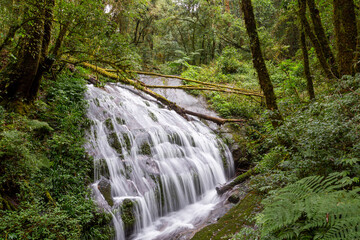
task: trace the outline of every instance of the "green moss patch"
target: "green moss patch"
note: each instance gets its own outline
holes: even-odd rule
[[[107,136],[109,144],[113,149],[115,149],[118,154],[122,157],[123,157],[122,148],[122,146],[115,132],[111,133]]]
[[[134,230],[136,218],[135,219],[134,210],[135,204],[132,200],[128,199],[125,199],[122,204],[121,207],[121,217],[124,225],[125,235],[126,236],[130,236]]]
[[[105,124],[106,128],[110,131],[114,131],[114,126],[111,119],[109,118],[105,120]]]
[[[260,202],[262,197],[251,192],[244,197],[240,202],[227,212],[224,216],[219,219],[217,223],[208,226],[204,228],[195,234],[192,240],[218,240],[231,239],[232,235],[240,231],[243,226],[247,225],[253,225],[254,223],[253,218],[258,211]]]
[[[140,147],[140,151],[139,153],[143,155],[146,155],[150,156],[151,154],[151,148],[148,142],[144,142]]]

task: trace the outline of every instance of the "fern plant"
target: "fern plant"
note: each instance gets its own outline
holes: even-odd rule
[[[295,183],[276,191],[275,193],[264,201],[264,210],[258,218],[257,222],[261,227],[261,231],[262,239],[320,239],[333,240],[338,239],[345,240],[360,239],[360,188],[356,188],[349,190],[344,189],[349,187],[349,181],[343,178],[337,173],[327,177],[319,176],[313,176],[305,178]]]

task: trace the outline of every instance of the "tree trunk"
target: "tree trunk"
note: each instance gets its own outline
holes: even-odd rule
[[[41,51],[43,39],[42,33],[44,28],[44,21],[41,19],[36,19],[38,20],[31,21],[24,26],[25,36],[21,41],[21,48],[20,53],[18,56],[18,62],[12,66],[12,72],[10,75],[11,82],[6,90],[6,101],[14,101],[14,103],[18,103],[28,99],[30,95],[30,90],[32,86],[38,70],[41,55]]]
[[[66,22],[63,26],[62,25],[57,38],[56,39],[54,47],[51,52],[55,59],[57,60],[59,59],[61,54],[60,50],[63,43],[65,37],[69,29],[71,22],[69,21],[70,22]]]
[[[274,92],[272,83],[268,72],[266,66],[262,53],[259,39],[256,27],[256,24],[252,5],[251,0],[242,0],[241,5],[242,10],[244,17],[246,27],[250,40],[250,48],[252,53],[253,63],[258,75],[260,86],[264,94],[267,108],[273,112],[271,118],[272,124],[275,128],[281,124],[282,118],[278,111],[278,107],[276,101],[276,97]]]
[[[333,74],[328,63],[326,58],[323,53],[321,45],[314,33],[313,33],[308,21],[307,22],[306,13],[306,0],[298,0],[299,6],[299,17],[302,25],[305,31],[312,43],[315,49],[316,54],[322,68],[327,78],[332,79],[336,78],[336,75]]]
[[[304,69],[304,73],[306,77],[307,83],[307,88],[310,99],[313,100],[315,97],[314,89],[313,84],[313,80],[310,71],[309,60],[308,56],[308,52],[306,44],[306,38],[305,33],[303,30],[301,33],[301,47],[303,55]]]
[[[307,4],[309,8],[311,18],[313,23],[313,27],[323,53],[325,58],[326,58],[333,74],[337,77],[338,77],[338,69],[337,67],[335,58],[330,46],[328,39],[326,36],[319,13],[319,10],[318,10],[314,0],[307,0]]]
[[[344,75],[352,75],[354,72],[353,68],[354,64],[358,33],[357,32],[356,16],[355,11],[355,6],[353,0],[333,0],[334,14],[334,18],[335,34],[337,46],[337,57],[339,68],[340,77]]]
[[[31,101],[35,100],[36,96],[37,96],[40,85],[41,80],[44,73],[45,72],[49,71],[53,63],[52,59],[48,57],[48,49],[50,44],[52,27],[53,13],[53,9],[55,4],[55,0],[46,0],[45,10],[44,14],[45,18],[44,20],[43,37],[41,50],[40,61],[38,69],[34,80],[31,86],[29,93],[28,100]]]
[[[39,88],[42,75],[45,70],[48,63],[47,55],[51,37],[52,19],[52,13],[55,2],[55,0],[39,0],[31,5],[29,3],[29,8],[26,12],[26,15],[33,15],[31,16],[25,16],[29,19],[35,16],[34,20],[30,21],[24,25],[25,37],[20,40],[21,48],[17,57],[18,62],[10,67],[10,82],[5,92],[4,101],[16,111],[23,112],[26,107],[24,105],[31,103],[35,98]]]

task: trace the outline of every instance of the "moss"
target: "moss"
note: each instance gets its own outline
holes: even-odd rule
[[[151,154],[151,148],[148,142],[144,142],[140,147],[140,151],[139,153],[143,155],[146,155],[150,156]]]
[[[114,131],[114,126],[111,119],[109,118],[105,120],[105,124],[106,128],[110,131]]]
[[[135,217],[134,210],[135,204],[132,200],[128,199],[125,199],[122,204],[121,207],[121,217],[124,225],[125,235],[126,237],[131,235],[134,230],[136,218]]]
[[[207,226],[195,234],[192,240],[200,240],[209,239],[216,240],[231,239],[231,236],[240,230],[243,226],[247,226],[255,224],[253,218],[260,209],[259,207],[262,197],[251,192],[244,197],[239,203],[231,209],[222,217],[214,224]]]
[[[110,178],[110,172],[107,164],[105,159],[100,159],[96,161],[96,167],[99,174],[104,177],[108,179]]]
[[[124,161],[124,166],[125,172],[122,172],[122,174],[127,178],[125,179],[130,179],[130,174],[131,174],[133,169],[132,168],[129,164],[128,166]]]
[[[118,117],[116,117],[116,122],[120,125],[125,125],[125,120]]]
[[[104,178],[101,178],[100,182],[98,184],[98,188],[101,193],[102,194],[104,198],[110,206],[113,206],[114,203],[113,200],[111,193],[111,186],[110,181]]]
[[[122,146],[115,132],[113,132],[107,135],[107,136],[109,144],[112,148],[116,150],[116,152],[121,156],[119,157],[123,158]]]
[[[50,127],[48,123],[36,120],[28,120],[27,122],[27,126],[31,132],[32,131],[35,135],[36,136],[42,136],[49,135],[54,129]]]
[[[128,134],[127,133],[123,133],[122,135],[125,142],[126,148],[129,154],[130,154],[131,150],[131,142]]]
[[[98,98],[96,98],[93,100],[95,105],[98,107],[100,107],[100,102]]]
[[[158,122],[158,119],[154,113],[150,111],[148,111],[149,116],[154,122]]]
[[[164,208],[165,204],[165,198],[163,192],[163,187],[161,179],[161,177],[159,176],[150,175],[150,176],[156,184],[156,188],[154,189],[156,200],[157,198],[157,203],[158,203],[162,204],[159,206],[162,208]]]
[[[174,144],[176,144],[180,146],[183,146],[181,139],[178,133],[174,132],[168,135],[168,137],[169,141]]]
[[[224,146],[221,144],[219,144],[221,158],[223,163],[224,168],[226,169],[230,166],[228,166],[228,162],[226,156]]]
[[[144,101],[144,103],[147,105],[145,106],[150,106],[150,103],[148,101]]]

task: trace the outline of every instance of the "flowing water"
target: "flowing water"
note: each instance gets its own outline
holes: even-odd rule
[[[127,87],[113,84],[109,84],[102,89],[89,85],[87,95],[89,103],[88,116],[92,123],[88,136],[89,141],[85,148],[94,158],[96,182],[92,185],[95,199],[100,206],[108,210],[113,216],[113,223],[115,227],[117,240],[134,239],[144,240],[157,239],[187,239],[184,233],[203,223],[206,218],[216,207],[220,200],[214,189],[217,184],[224,183],[233,173],[233,163],[231,155],[227,147],[222,142],[205,124],[198,120],[187,121],[176,113],[167,109],[152,98]]]

